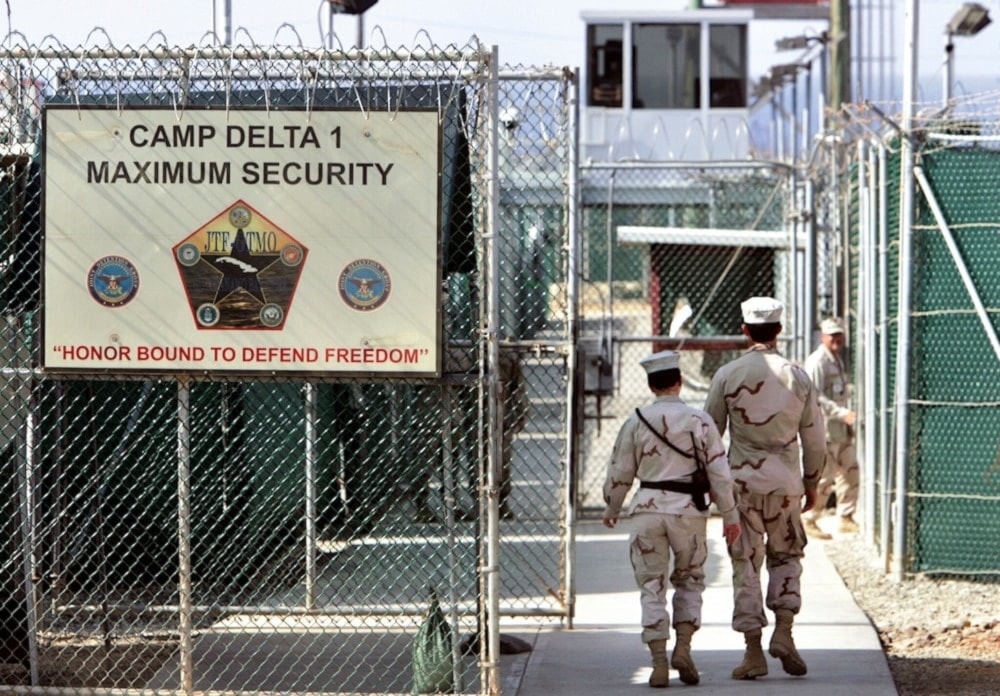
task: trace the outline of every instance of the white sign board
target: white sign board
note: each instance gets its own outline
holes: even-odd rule
[[[440,372],[439,232],[440,130],[437,111],[362,112],[338,110],[119,109],[49,106],[45,113],[43,365],[46,369],[118,372],[258,372],[434,375]]]

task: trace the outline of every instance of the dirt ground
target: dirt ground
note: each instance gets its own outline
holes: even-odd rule
[[[826,551],[858,604],[868,616],[878,631],[898,693],[902,696],[983,696],[1000,692],[1000,583],[985,581],[915,577],[897,583],[870,562],[870,554],[855,537],[826,542]]]

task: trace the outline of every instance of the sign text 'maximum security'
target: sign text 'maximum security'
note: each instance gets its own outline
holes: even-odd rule
[[[368,162],[299,162],[253,161],[245,162],[237,169],[231,162],[179,161],[100,161],[88,160],[86,164],[86,180],[88,184],[194,184],[225,185],[237,180],[250,185],[274,185],[387,186],[393,163]]]
[[[387,186],[394,164],[374,161],[308,160],[287,161],[287,157],[244,162],[236,167],[232,161],[175,159],[178,151],[196,152],[206,148],[316,151],[323,150],[324,143],[335,151],[341,148],[343,132],[340,125],[323,134],[310,125],[228,125],[222,129],[210,124],[190,124],[156,125],[136,124],[127,129],[126,142],[133,148],[164,154],[164,159],[90,160],[86,161],[86,180],[88,184],[194,184],[225,185],[237,181],[248,185]]]

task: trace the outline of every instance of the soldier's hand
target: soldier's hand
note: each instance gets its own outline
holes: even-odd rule
[[[728,546],[734,544],[741,534],[741,527],[739,523],[733,524],[724,524],[723,529],[723,534]]]
[[[603,518],[603,525],[609,528],[614,528],[618,520],[617,516],[613,516],[605,514]]]
[[[817,497],[817,493],[816,489],[807,489],[804,494],[805,498],[805,502],[802,507],[801,512],[806,512],[812,509],[815,505]]]
[[[857,416],[855,411],[851,410],[844,416],[843,421],[846,425],[851,426],[855,424]]]

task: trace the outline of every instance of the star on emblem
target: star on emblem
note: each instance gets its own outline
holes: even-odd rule
[[[228,255],[210,257],[204,256],[222,275],[215,297],[214,303],[217,305],[232,293],[243,290],[262,303],[267,302],[257,275],[280,257],[276,254],[264,255],[251,255],[244,232],[241,228],[236,234],[232,247]]]

